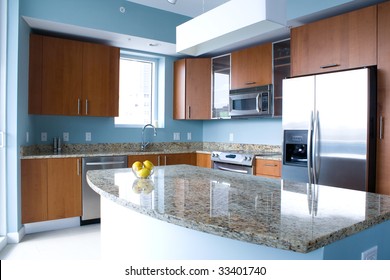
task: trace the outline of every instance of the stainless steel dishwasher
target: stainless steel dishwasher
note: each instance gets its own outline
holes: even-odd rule
[[[91,189],[87,182],[86,177],[87,171],[92,170],[123,168],[127,168],[127,156],[99,156],[95,157],[87,157],[82,159],[82,196],[83,210],[82,215],[80,218],[80,224],[83,225],[95,223],[100,223],[100,196],[95,191]]]

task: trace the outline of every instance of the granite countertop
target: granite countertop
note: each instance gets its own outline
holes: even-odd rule
[[[256,154],[260,154],[259,158],[277,160],[281,160],[280,146],[248,144],[207,143],[199,142],[165,142],[161,143],[151,143],[145,151],[140,151],[140,143],[114,143],[92,144],[67,144],[63,145],[61,153],[53,153],[52,146],[50,145],[38,145],[26,146],[21,148],[21,159],[57,158],[80,157],[107,156],[132,155],[147,154],[190,153],[194,152],[199,153],[210,153],[215,150],[241,150],[250,151]]]
[[[87,179],[91,187],[99,194],[125,207],[154,218],[188,228],[232,239],[303,253],[307,253],[366,229],[390,219],[390,196],[316,185],[309,187],[305,184],[288,182],[276,179],[270,179],[186,165],[175,165],[171,166],[156,167],[151,179],[137,179],[130,169],[119,169],[88,171]]]

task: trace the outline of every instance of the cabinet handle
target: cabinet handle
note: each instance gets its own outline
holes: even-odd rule
[[[332,68],[333,67],[337,67],[341,65],[339,64],[327,64],[329,65],[324,65],[320,66],[321,69]]]
[[[275,164],[264,164],[264,166],[271,167],[276,167],[279,165]]]
[[[80,176],[80,159],[77,159],[77,176]]]
[[[168,165],[167,164],[167,156],[164,156],[164,166]]]
[[[383,136],[383,124],[384,120],[383,116],[380,116],[379,121],[379,138],[381,141],[384,137]]]
[[[252,85],[257,83],[253,81],[251,82],[247,82],[244,84],[248,85]]]
[[[88,99],[86,99],[86,113],[84,114],[88,115]]]
[[[188,109],[188,118],[191,119],[191,106],[189,106]]]
[[[157,159],[158,159],[157,165],[160,166],[160,156],[159,155]]]
[[[77,114],[80,115],[81,101],[79,97],[78,99],[77,104],[78,108],[77,106],[78,110],[77,108]]]

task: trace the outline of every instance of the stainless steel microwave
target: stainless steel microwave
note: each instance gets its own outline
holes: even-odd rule
[[[262,116],[272,116],[273,112],[273,100],[272,85],[263,86],[241,89],[235,90],[231,90],[229,94],[229,114],[231,117]]]

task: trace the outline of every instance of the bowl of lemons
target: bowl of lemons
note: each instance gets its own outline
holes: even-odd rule
[[[142,179],[149,179],[153,173],[154,167],[153,163],[151,161],[147,160],[146,160],[142,162],[140,161],[136,161],[132,164],[132,168],[133,172],[137,178]]]

